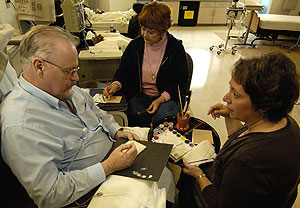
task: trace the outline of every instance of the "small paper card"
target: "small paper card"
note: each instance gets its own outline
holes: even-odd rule
[[[194,129],[193,131],[192,138],[192,142],[196,144],[198,144],[202,142],[203,141],[208,140],[212,145],[213,143],[213,138],[212,131],[210,130]]]
[[[200,162],[198,162],[192,163],[195,165],[199,165],[204,163],[213,161],[216,156],[216,154],[214,148],[214,147],[209,141],[205,140],[206,141],[203,141],[196,146],[192,148],[192,150],[187,153],[183,156],[183,159],[188,162],[198,161]],[[199,161],[200,160],[201,160],[203,161]],[[206,160],[207,159],[209,160]]]
[[[137,153],[138,151],[137,155],[141,153],[146,147],[146,146],[133,140],[131,141],[129,141],[124,144],[129,144],[133,143],[136,147],[137,149]]]
[[[123,96],[112,96],[108,98],[108,97],[103,96],[103,94],[97,94],[93,96],[94,102],[99,103],[121,103],[122,97]]]

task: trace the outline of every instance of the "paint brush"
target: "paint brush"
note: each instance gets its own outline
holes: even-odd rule
[[[192,91],[189,91],[188,96],[186,102],[184,114],[184,116],[186,116],[189,108],[191,99]]]
[[[178,92],[180,104],[181,114],[183,110],[182,108],[182,104],[181,97],[180,88],[178,84]]]
[[[200,122],[200,123],[196,125],[184,134],[184,136],[189,134],[192,130],[198,127],[204,123],[204,121]]]
[[[139,115],[140,115],[146,112],[146,110],[142,111],[136,113]]]
[[[207,158],[203,159],[190,162],[188,163],[191,164],[201,162],[207,161],[210,160],[214,160],[214,157],[210,157],[212,158]]]

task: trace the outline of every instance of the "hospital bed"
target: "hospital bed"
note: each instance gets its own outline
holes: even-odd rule
[[[254,34],[256,37],[251,41],[250,45],[255,48],[254,42],[260,40],[266,40],[274,42],[277,41],[294,41],[298,39],[297,44],[299,43],[300,31],[300,16],[283,15],[275,14],[259,14],[255,12],[252,23],[250,27],[250,33]],[[284,37],[280,37],[283,35]],[[247,15],[246,20],[247,22]]]
[[[111,26],[119,32],[122,33],[127,33],[128,31],[129,22],[133,16],[137,15],[136,14],[133,9],[131,9],[127,11],[109,12],[105,12],[101,14],[97,14],[92,10],[88,8],[85,8],[85,11],[92,25],[90,29],[97,30],[109,30]]]

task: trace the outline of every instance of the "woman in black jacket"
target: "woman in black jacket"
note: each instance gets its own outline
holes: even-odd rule
[[[183,96],[186,91],[188,74],[188,68],[185,50],[181,41],[177,39],[167,31],[171,25],[170,9],[166,4],[159,2],[153,2],[144,6],[143,10],[139,16],[139,22],[141,26],[141,35],[130,42],[121,58],[121,62],[114,76],[112,84],[104,90],[104,95],[109,96],[115,94],[118,90],[122,89],[125,96],[128,102],[127,114],[130,126],[148,126],[152,123],[169,116],[174,116],[179,112],[178,103],[179,99],[178,94],[178,85]]]

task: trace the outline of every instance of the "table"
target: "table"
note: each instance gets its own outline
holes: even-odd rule
[[[79,82],[98,81],[103,81],[112,80],[113,77],[117,68],[118,68],[122,54],[122,51],[118,49],[117,45],[116,48],[112,47],[111,48],[111,49],[115,49],[110,52],[103,50],[100,48],[96,46],[92,46],[89,50],[82,50],[79,54],[79,65],[80,69],[78,72],[79,78]]]
[[[199,187],[194,178],[185,174],[184,175],[182,171],[178,182],[176,187],[182,189],[179,191],[181,191],[193,198],[198,202],[199,207],[204,207],[206,206],[202,203],[204,200],[199,192]],[[218,134],[214,128],[209,124],[204,121],[205,122],[196,128],[197,129],[208,130],[212,130],[213,140],[216,154],[217,153],[218,153],[220,149],[220,139]],[[212,162],[208,163],[205,163],[198,166],[205,172],[208,177],[208,178],[212,179],[214,177],[214,173],[213,164]],[[177,121],[177,117],[170,117],[164,119],[153,125],[150,130],[148,134],[148,140],[151,140],[153,135],[153,129],[157,127],[159,124],[164,122],[165,121],[169,122],[173,122],[175,127]],[[203,121],[204,120],[198,119],[200,118],[191,117],[189,123],[190,129],[192,128]],[[190,133],[186,135],[186,138],[190,140],[191,142],[192,136],[192,130]],[[186,131],[189,131],[189,128],[185,131],[177,131],[183,135]],[[177,163],[174,164],[182,165],[181,164],[177,162]],[[169,160],[170,163],[173,160]]]
[[[214,128],[210,125],[204,121],[205,122],[196,128],[198,129],[207,130],[211,130],[212,132],[215,151],[217,154],[220,150],[220,139],[218,134]],[[177,117],[173,116],[175,117],[170,117],[163,119],[160,121],[154,124],[153,125],[150,129],[148,133],[148,140],[151,141],[153,136],[153,130],[160,124],[166,121],[169,122],[173,122],[174,126],[176,125],[177,121]],[[201,167],[210,178],[212,178],[214,174],[214,173],[211,161],[210,163],[205,163],[200,165],[199,167]],[[198,119],[200,118],[191,117],[189,123],[190,128],[192,128],[204,120]],[[169,162],[173,163],[177,165],[182,165],[182,160],[177,161],[179,162],[174,163],[172,159],[169,158]],[[185,137],[191,141],[192,141],[192,130],[189,134],[185,135]],[[189,128],[185,131],[178,131],[178,132],[183,135],[187,131],[189,131]]]
[[[200,207],[206,207],[204,206],[206,205],[202,204],[203,200],[200,193],[199,192],[199,187],[197,183],[195,181],[193,177],[187,175],[182,172],[180,176],[180,178],[177,184],[177,188],[179,188],[180,186],[181,191],[188,195],[189,195],[199,202]],[[197,129],[208,130],[212,130],[213,140],[216,154],[217,153],[218,153],[220,149],[220,139],[218,134],[213,127],[204,121],[205,122],[196,128]],[[153,125],[149,131],[148,135],[148,139],[150,142],[153,136],[153,130],[160,124],[166,121],[167,122],[173,122],[174,126],[176,125],[177,121],[177,117],[172,117],[166,118],[154,124]],[[205,163],[198,166],[205,172],[208,177],[208,178],[212,179],[214,177],[214,173],[213,164],[212,162],[208,163]],[[200,118],[191,117],[189,123],[190,129],[202,122],[204,120],[198,119]],[[192,137],[192,130],[189,134],[185,135],[185,137],[191,141]],[[168,159],[170,160],[168,161],[177,165],[181,165],[182,164],[178,161],[177,163],[174,163],[172,159]],[[185,134],[185,132],[190,130],[188,129],[185,131],[180,131],[176,130],[181,134]]]
[[[80,51],[78,58],[79,58],[79,62],[80,70],[78,71],[79,79],[80,84],[87,82],[94,81],[103,81],[112,80],[113,77],[120,63],[120,60],[122,56],[124,51],[131,39],[126,38],[119,33],[118,32],[114,33],[110,33],[109,31],[96,31],[95,30],[96,34],[100,34],[104,37],[104,41],[99,42],[94,46],[90,46],[88,50],[84,50]],[[93,36],[89,32],[86,38],[89,39]]]

